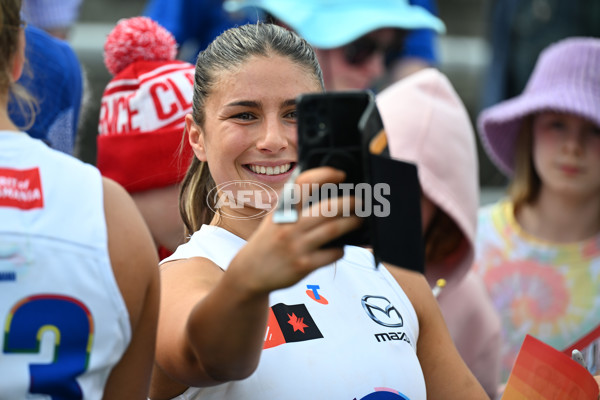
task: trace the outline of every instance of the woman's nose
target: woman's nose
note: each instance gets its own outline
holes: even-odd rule
[[[257,142],[257,148],[264,152],[269,152],[273,153],[278,152],[287,148],[289,142],[288,137],[288,131],[281,121],[268,121],[265,126],[265,130]]]

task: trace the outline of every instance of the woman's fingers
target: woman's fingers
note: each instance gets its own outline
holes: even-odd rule
[[[343,196],[339,189],[338,184],[342,182],[345,177],[345,172],[329,167],[320,167],[305,171],[296,178],[296,191],[295,198],[299,199],[298,210],[298,220],[293,224],[299,239],[303,245],[303,249],[307,251],[318,249],[323,245],[359,227],[363,220],[355,217],[356,199],[352,196]]]
[[[336,192],[335,197],[323,198],[314,197],[308,204],[300,205],[297,210],[298,216],[296,222],[291,223],[300,234],[311,230],[320,225],[333,220],[346,219],[355,216],[356,199],[352,196],[337,196]],[[358,222],[356,221],[350,225],[350,230],[355,229]],[[343,223],[341,227],[346,226]]]
[[[307,251],[321,248],[324,245],[341,236],[358,228],[364,221],[363,219],[355,216],[348,216],[350,217],[332,218],[316,226],[312,229],[305,232],[302,241]]]
[[[319,267],[331,264],[343,256],[343,248],[324,248],[323,246],[335,239],[359,227],[364,219],[355,216],[355,199],[351,196],[338,196],[338,183],[343,182],[345,175],[342,171],[327,167],[310,169],[299,175],[296,185],[301,192],[303,184],[307,186],[301,195],[295,195],[293,205],[298,205],[296,222],[273,223],[274,214],[269,215],[249,243],[253,255],[238,264],[246,269],[251,268],[244,273],[249,283],[254,282],[251,286],[261,287],[262,292],[289,286]],[[324,184],[333,184],[328,193],[320,191]],[[254,262],[257,258],[264,260],[259,265]],[[300,205],[310,199],[310,204],[303,206]],[[320,190],[313,194],[310,190]],[[255,257],[261,253],[263,257]],[[324,193],[324,199],[319,198]]]
[[[322,266],[329,265],[342,258],[344,254],[343,248],[326,248],[311,252],[303,256],[302,262],[304,270],[309,273],[318,268]]]
[[[330,167],[320,167],[318,168],[313,168],[302,172],[297,178],[295,183],[298,185],[310,185],[314,184],[321,185],[327,183],[340,183],[344,181],[345,177],[344,171]]]

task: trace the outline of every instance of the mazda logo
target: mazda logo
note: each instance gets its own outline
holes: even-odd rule
[[[366,295],[362,297],[361,302],[364,309],[367,314],[372,320],[381,325],[388,327],[403,327],[403,319],[401,315],[389,301],[387,298],[380,296]]]

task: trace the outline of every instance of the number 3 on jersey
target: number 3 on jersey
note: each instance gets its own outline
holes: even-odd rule
[[[29,364],[30,380],[29,394],[45,394],[50,396],[52,400],[63,400],[82,399],[82,392],[76,378],[85,372],[88,366],[90,352],[93,339],[93,320],[88,308],[78,300],[70,297],[50,295],[40,295],[26,298],[15,305],[11,310],[5,322],[4,343],[3,353],[7,355],[12,354],[36,354],[40,352],[42,334],[47,331],[54,331],[54,356],[51,364]]]

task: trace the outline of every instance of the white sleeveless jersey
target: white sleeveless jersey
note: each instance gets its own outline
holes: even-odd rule
[[[263,350],[258,368],[249,378],[206,388],[190,388],[175,400],[217,399],[246,400],[284,399],[365,400],[418,400],[426,398],[424,378],[415,352],[419,332],[417,316],[409,300],[393,276],[382,266],[375,268],[372,254],[364,249],[347,245],[344,258],[311,274],[292,287],[273,292],[270,296],[270,313]],[[225,270],[234,256],[246,242],[224,229],[205,225],[170,257],[162,262],[199,256],[210,259]]]
[[[101,399],[107,378],[114,365],[119,361],[132,337],[127,310],[112,271],[107,246],[107,232],[104,214],[101,177],[97,169],[65,154],[50,149],[42,142],[21,133],[0,131],[0,323],[5,328],[0,338],[0,399]]]

